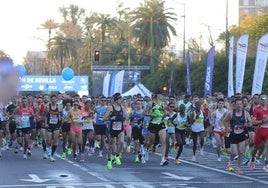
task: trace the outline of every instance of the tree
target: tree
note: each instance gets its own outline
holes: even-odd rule
[[[177,20],[175,13],[169,11],[173,9],[164,9],[164,1],[160,0],[149,0],[144,2],[141,6],[137,8],[131,13],[132,29],[132,35],[136,40],[137,44],[138,43],[144,52],[148,53],[150,49],[151,72],[153,72],[155,64],[155,58],[153,62],[152,56],[157,59],[160,57],[156,57],[156,54],[161,54],[162,49],[167,46],[170,40],[170,31],[176,37],[176,32],[175,28],[170,23]]]

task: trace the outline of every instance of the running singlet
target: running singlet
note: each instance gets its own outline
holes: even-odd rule
[[[162,123],[163,123],[164,112],[163,105],[161,104],[157,104],[153,103],[153,105],[150,116],[151,116],[151,123],[155,124],[159,124],[158,125]]]
[[[51,104],[49,104],[49,110],[48,114],[47,121],[49,125],[58,125],[59,123],[60,111],[59,113],[58,105],[56,105],[56,109],[52,110],[51,108]]]
[[[88,111],[81,110],[83,111],[81,111],[82,115],[82,120],[84,120],[83,123],[83,128],[81,129],[85,130],[90,129],[90,130],[94,130],[93,122],[94,118],[94,112],[92,110]]]
[[[105,106],[97,106],[96,108],[96,112],[95,117],[96,115],[95,123],[98,125],[105,125],[105,123],[102,117],[105,113],[106,112],[106,108],[108,107]]]
[[[109,116],[111,117],[115,116],[115,120],[111,120],[111,130],[120,131],[124,130],[123,129],[123,121],[124,117],[123,116],[123,111],[121,106],[120,105],[120,110],[117,111],[114,106],[113,104],[112,106],[113,110],[111,115]]]
[[[132,112],[131,121],[131,126],[134,127],[142,127],[142,126],[143,120],[142,122],[143,113],[142,111],[139,113],[135,111]]]
[[[174,119],[174,123],[178,126],[176,126],[176,129],[181,130],[185,130],[186,129],[187,119],[187,114],[185,113],[184,117],[181,117],[180,113],[179,112],[175,120]]]
[[[19,110],[19,122],[17,128],[26,128],[30,127],[30,109],[29,107],[25,108],[22,108],[20,105]]]
[[[235,110],[233,110],[233,113],[232,118],[230,122],[230,127],[233,133],[234,132],[236,134],[240,134],[244,132],[244,125],[246,121],[245,117],[245,113],[244,109],[242,112],[242,116],[236,116],[235,114]]]

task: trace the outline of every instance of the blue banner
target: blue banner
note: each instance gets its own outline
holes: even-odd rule
[[[192,95],[191,89],[191,85],[190,72],[190,52],[188,51],[186,55],[186,70],[187,76],[186,74],[187,80],[187,95]]]
[[[207,54],[206,63],[205,81],[204,86],[204,98],[207,95],[211,95],[212,97],[212,88],[213,78],[214,66],[215,50],[215,46],[213,46],[209,51]]]
[[[44,75],[40,76],[32,75],[25,75],[20,78],[21,83],[18,89],[18,91],[46,91],[44,92],[51,91],[88,91],[88,76],[74,76],[71,80],[67,81],[62,78],[62,76],[54,76]]]

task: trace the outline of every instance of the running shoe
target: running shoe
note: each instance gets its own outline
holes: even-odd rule
[[[72,154],[72,148],[68,148],[67,150],[67,154],[70,155]]]
[[[200,150],[200,155],[203,156],[204,154],[204,149],[202,147]]]
[[[222,155],[227,156],[228,156],[228,154],[226,150],[223,150],[222,153]]]
[[[251,161],[249,163],[249,167],[252,169],[256,168],[255,167],[255,162]]]
[[[84,162],[85,161],[84,156],[85,155],[81,153],[80,156],[80,162]]]
[[[264,171],[268,172],[268,164],[264,166],[263,169]]]
[[[160,166],[164,166],[168,165],[168,160],[163,160],[160,162]]]
[[[27,155],[25,154],[23,154],[23,158],[26,159],[27,159]]]
[[[234,158],[234,160],[237,160],[239,156],[237,154]]]
[[[143,155],[141,159],[141,163],[144,164],[146,163],[145,156]]]
[[[196,161],[196,159],[195,155],[193,155],[191,160],[194,162]]]
[[[218,162],[221,162],[222,160],[221,156],[220,158],[219,156],[217,159]]]
[[[18,147],[15,147],[14,153],[17,154],[18,152]]]
[[[61,157],[64,158],[66,158],[66,152],[63,152]]]
[[[181,163],[179,159],[175,159],[174,161],[176,165],[182,164]]]
[[[43,159],[47,159],[48,157],[47,153],[45,152],[44,151],[43,158]]]
[[[140,158],[138,157],[136,157],[134,161],[136,163],[140,163]]]
[[[234,171],[234,170],[231,164],[228,164],[227,166],[227,170],[230,171]]]
[[[76,161],[77,159],[77,154],[74,154],[72,159]]]
[[[107,169],[110,169],[108,170],[112,169],[112,161],[108,159],[107,164]]]
[[[31,150],[28,148],[27,153],[27,155],[31,156],[32,154]]]
[[[129,153],[130,153],[131,147],[130,146],[126,146],[126,152]]]
[[[56,161],[54,157],[51,155],[50,158],[50,162],[55,162]]]
[[[115,156],[114,161],[115,164],[117,165],[121,165],[121,161],[119,156]]]
[[[249,161],[249,159],[245,157],[244,157],[243,161],[243,165],[247,165]]]
[[[103,151],[100,150],[99,152],[99,156],[97,157],[102,158],[103,156]]]
[[[247,158],[251,158],[251,152],[248,148],[246,151],[246,154],[245,154]]]

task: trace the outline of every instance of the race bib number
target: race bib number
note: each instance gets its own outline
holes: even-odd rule
[[[58,116],[54,115],[51,115],[50,117],[49,124],[54,124],[54,125],[58,124]]]
[[[197,118],[195,122],[198,123],[203,123],[203,119],[199,118]]]
[[[30,121],[29,116],[25,115],[24,114],[21,118],[21,128],[25,128],[30,126]]]
[[[244,132],[244,128],[243,125],[235,125],[234,128],[234,133],[236,134],[240,134]]]
[[[179,124],[178,127],[178,129],[184,129],[185,127],[185,125],[183,124]]]
[[[122,122],[118,121],[114,121],[112,125],[112,130],[122,130]]]

